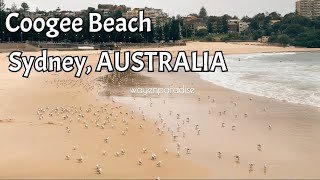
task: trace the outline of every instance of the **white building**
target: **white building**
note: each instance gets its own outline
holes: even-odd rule
[[[250,24],[250,22],[246,22],[241,20],[234,19],[232,20],[228,20],[228,32],[231,33],[240,33],[248,29]]]
[[[298,0],[296,3],[296,11],[299,15],[311,18],[314,17],[319,17],[320,15],[320,0]]]
[[[240,33],[248,29],[250,24],[250,22],[239,21],[239,33]]]
[[[163,26],[168,20],[168,14],[163,12],[163,10],[161,9],[150,8],[146,7],[147,8],[134,8],[133,10],[127,11],[128,12],[124,13],[124,17],[126,17],[128,19],[134,17],[138,17],[139,15],[139,11],[142,10],[144,11],[144,15],[145,17],[149,17],[151,20],[153,25],[156,26],[158,25]]]

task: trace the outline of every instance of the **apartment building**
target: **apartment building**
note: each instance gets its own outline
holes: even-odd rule
[[[106,4],[100,4],[99,3],[98,8],[97,10],[101,12],[104,12],[102,13],[106,16],[108,16],[113,12],[118,11],[122,11],[120,12],[125,13],[127,11],[132,10],[124,5],[120,5]]]
[[[243,32],[249,28],[250,22],[246,22],[241,20],[235,19],[230,19],[232,20],[228,20],[228,32],[231,33],[239,33]]]
[[[299,15],[311,18],[315,17],[319,17],[320,15],[320,0],[298,0],[296,3],[296,11]]]
[[[124,13],[124,17],[128,18],[137,17],[139,15],[139,11],[142,10],[144,11],[144,15],[145,17],[149,17],[151,19],[152,23],[155,26],[159,26],[157,25],[163,26],[168,20],[168,14],[163,12],[163,10],[162,9],[158,9],[145,7],[146,8],[135,8],[132,10],[128,11]]]
[[[238,33],[239,31],[239,24],[240,20],[236,19],[230,19],[232,20],[228,20],[228,32],[231,33]]]
[[[239,22],[239,33],[243,32],[249,28],[250,22],[240,21]]]

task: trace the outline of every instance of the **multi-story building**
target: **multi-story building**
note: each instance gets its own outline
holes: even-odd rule
[[[131,9],[129,7],[128,9],[125,5],[121,5],[105,4],[99,4],[98,7],[98,11],[103,12],[104,16],[105,14],[106,16],[111,14],[111,13],[119,10],[120,11],[123,13],[124,13],[129,10]]]
[[[311,18],[315,17],[319,17],[320,15],[320,0],[298,0],[296,3],[296,11],[299,15]]]
[[[168,14],[163,12],[163,10],[162,9],[158,9],[145,7],[146,8],[135,8],[124,13],[124,17],[125,17],[128,19],[134,17],[138,17],[140,9],[144,11],[144,15],[145,17],[149,17],[151,20],[153,25],[156,26],[163,26],[167,21],[168,23]]]
[[[250,24],[250,22],[246,22],[241,20],[235,19],[230,19],[232,20],[228,20],[228,32],[231,33],[240,33],[248,29]]]
[[[279,20],[270,20],[269,24],[272,25],[276,24],[277,23],[281,21]]]
[[[231,33],[238,33],[239,31],[239,24],[240,20],[234,19],[230,20],[228,20],[228,32]]]
[[[192,28],[194,32],[196,31],[203,30],[207,30],[207,26],[204,22],[202,18],[200,18],[195,14],[191,14],[185,17],[183,17],[184,21],[184,24],[187,25],[187,26]]]
[[[239,22],[239,33],[243,32],[249,28],[250,22],[240,21]]]
[[[110,4],[99,4],[98,6],[98,10],[100,10],[108,12],[112,11],[114,9],[114,5]]]

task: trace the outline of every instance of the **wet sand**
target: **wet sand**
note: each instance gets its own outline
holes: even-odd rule
[[[320,138],[319,127],[320,109],[307,106],[292,104],[272,99],[265,98],[237,92],[216,86],[205,81],[199,80],[198,75],[194,74],[178,73],[173,75],[165,74],[149,74],[144,74],[151,77],[162,85],[159,87],[180,87],[184,86],[196,88],[196,94],[190,95],[153,95],[152,103],[154,107],[149,107],[148,99],[143,97],[134,99],[130,97],[119,97],[118,100],[127,104],[134,108],[141,106],[144,109],[149,108],[147,116],[154,117],[159,113],[163,114],[168,124],[177,129],[177,121],[182,127],[179,140],[185,146],[193,147],[193,155],[187,158],[205,165],[210,169],[211,174],[209,177],[218,178],[319,178],[319,173],[317,164],[319,160]],[[199,136],[194,128],[198,124],[201,131]],[[235,156],[240,156],[240,163],[235,163]],[[249,164],[255,163],[253,170],[250,172]],[[175,119],[178,112],[182,116],[180,120]],[[182,138],[182,132],[186,132],[186,138]],[[190,123],[186,123],[187,116],[191,119]],[[262,145],[261,150],[258,150],[258,144]],[[218,156],[218,152],[222,153],[221,159]],[[264,168],[265,164],[267,167],[266,173]],[[171,110],[172,116],[168,115]]]
[[[237,92],[216,86],[201,80],[197,74],[189,73],[142,73],[137,77],[140,81],[117,84],[108,81],[109,86],[98,80],[107,74],[101,73],[92,73],[89,77],[84,76],[80,79],[74,78],[72,73],[31,73],[31,77],[27,79],[21,78],[21,74],[8,72],[7,54],[0,54],[0,79],[2,83],[0,90],[0,140],[1,144],[0,153],[0,178],[130,178],[153,179],[157,177],[174,179],[217,178],[320,178],[318,167],[320,144],[319,122],[320,114],[319,109],[307,106],[297,105],[270,99]],[[193,43],[185,47],[164,48],[173,53],[179,49],[188,51],[223,50],[227,54],[262,52],[305,51],[309,49],[301,49],[218,43]],[[196,88],[195,94],[179,95],[153,95],[146,97],[138,96],[135,99],[128,89],[135,86],[149,87],[178,87],[183,85]],[[90,51],[86,52],[49,52],[58,55],[89,55],[89,63],[95,65],[98,59],[99,51]],[[96,164],[101,164],[102,174],[96,174]],[[157,155],[157,161],[150,160],[152,152]],[[185,147],[191,148],[191,154],[186,154]],[[143,146],[148,149],[147,154],[142,153]],[[178,136],[174,142],[171,131]],[[111,138],[107,144],[103,139],[107,137]],[[84,162],[76,162],[81,155]],[[238,164],[234,156],[241,156]],[[143,162],[141,166],[137,164],[140,157]],[[177,151],[177,143],[181,143],[181,148]],[[249,168],[249,163],[254,163],[253,169]],[[155,165],[161,160],[161,168]],[[199,136],[196,124],[201,131]],[[220,159],[218,155],[219,150],[222,154]],[[258,151],[258,144],[263,146]],[[121,149],[126,151],[121,156]],[[67,154],[71,159],[66,160]],[[176,157],[179,150],[180,157]],[[190,118],[189,124],[186,118]],[[74,151],[73,146],[78,147]],[[84,128],[87,123],[88,129]],[[119,152],[119,157],[115,156]]]

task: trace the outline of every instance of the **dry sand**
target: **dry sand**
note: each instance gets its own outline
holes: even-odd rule
[[[155,179],[155,177],[176,179],[215,178],[319,178],[318,164],[320,157],[319,109],[307,106],[297,105],[266,98],[245,94],[222,88],[200,80],[197,74],[189,73],[142,73],[138,78],[143,80],[137,86],[179,87],[183,85],[196,88],[196,93],[191,95],[153,95],[149,97],[132,97],[128,89],[134,84],[106,87],[96,80],[105,73],[92,73],[89,77],[84,76],[80,79],[74,78],[72,73],[31,73],[31,77],[27,79],[22,78],[20,73],[8,73],[7,54],[0,54],[0,145],[0,179],[27,178],[126,178]],[[243,43],[238,44],[224,43],[191,43],[184,47],[159,48],[156,50],[165,50],[174,53],[182,50],[189,51],[222,50],[226,54],[233,54],[263,52],[303,51],[311,51],[308,49],[291,47],[287,48],[250,45]],[[89,64],[96,65],[100,51],[87,51],[85,52],[48,52],[52,55],[89,55]],[[101,164],[103,174],[97,174],[95,170],[96,164]],[[178,137],[175,142],[167,128],[171,128]],[[181,143],[180,157],[177,157],[177,142]],[[150,160],[152,152],[157,155],[157,161]],[[116,152],[120,152],[123,148],[126,154],[117,157]],[[240,162],[236,164],[234,156],[240,155]],[[106,89],[112,96],[101,96]],[[186,154],[185,146],[192,149],[190,154]],[[195,127],[197,123],[201,131],[199,136]],[[84,159],[82,163],[76,161],[81,155]],[[142,153],[143,146],[148,149],[147,154]],[[163,161],[161,168],[156,165],[159,160]],[[254,167],[249,171],[249,163],[255,163]],[[160,137],[158,127],[165,132]],[[143,165],[138,165],[138,158],[143,160]],[[105,137],[110,137],[109,143],[104,142]],[[262,144],[261,152],[257,148],[257,144]],[[159,114],[160,112],[164,122],[160,122]],[[180,127],[180,132],[176,132],[178,122]],[[222,152],[222,158],[218,157],[218,151]],[[30,55],[38,55],[41,53],[26,53]],[[66,155],[70,155],[70,160],[66,160]],[[147,118],[143,121],[143,112]],[[264,164],[268,167],[264,173]],[[181,136],[184,131],[187,137]],[[75,151],[72,146],[78,146]],[[224,121],[225,127],[220,126]],[[185,119],[189,117],[190,123]],[[143,129],[138,128],[143,124]],[[176,118],[180,113],[180,119]],[[163,127],[165,121],[167,127]],[[88,129],[84,128],[87,123]],[[165,153],[166,147],[169,152]]]

